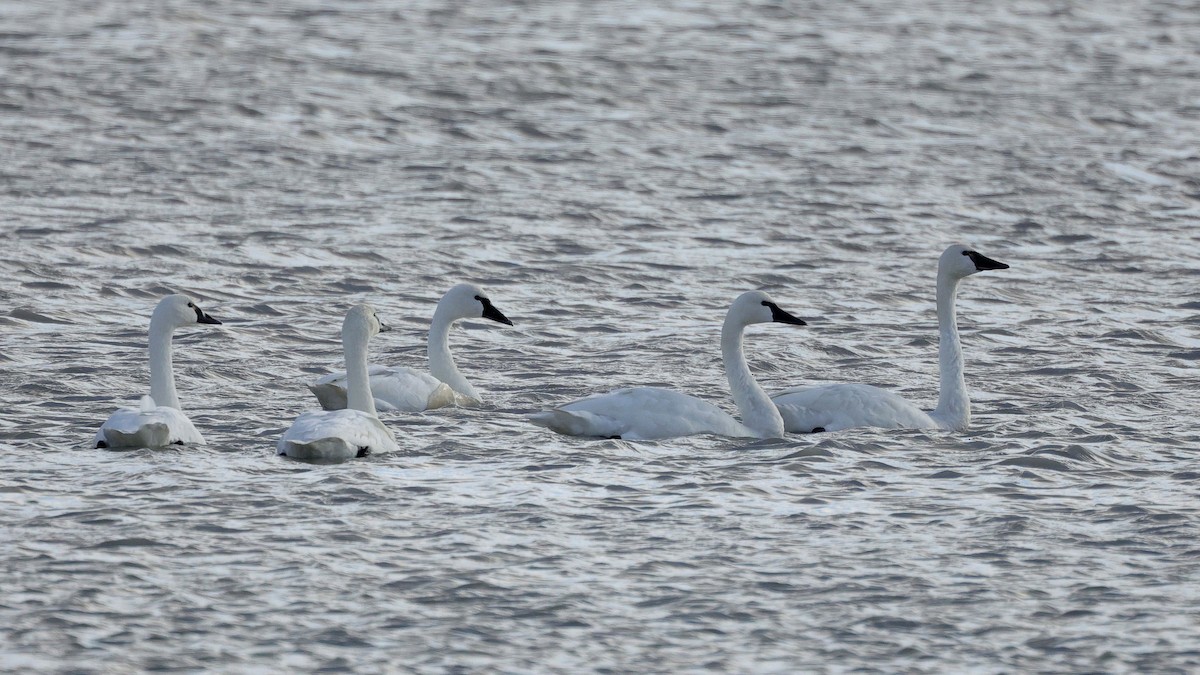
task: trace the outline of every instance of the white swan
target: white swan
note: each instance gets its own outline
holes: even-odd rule
[[[365,456],[373,452],[396,451],[398,447],[392,432],[378,419],[368,383],[367,368],[367,349],[370,338],[389,329],[378,318],[374,309],[364,303],[351,308],[342,324],[342,340],[348,375],[348,409],[329,411],[314,411],[300,415],[277,443],[278,454],[300,459],[321,460],[341,460]]]
[[[778,411],[750,373],[742,348],[742,338],[745,327],[751,324],[773,322],[801,325],[805,322],[780,309],[765,292],[753,291],[742,294],[731,304],[722,327],[721,346],[724,365],[734,400],[742,416],[742,423],[712,404],[692,396],[661,388],[631,388],[577,400],[553,410],[536,414],[530,418],[532,422],[563,434],[637,440],[649,440],[701,434],[766,438],[784,436],[784,425]]]
[[[431,374],[404,367],[371,366],[368,372],[371,390],[377,409],[385,411],[397,410],[412,412],[452,405],[478,405],[481,397],[456,367],[449,348],[449,329],[459,319],[485,318],[512,326],[512,322],[493,306],[484,290],[472,284],[459,284],[448,290],[436,307],[428,336],[428,352]],[[322,377],[309,387],[326,411],[347,408],[346,373],[334,373]]]
[[[789,432],[832,431],[856,427],[966,429],[970,421],[970,403],[965,384],[962,352],[956,321],[955,301],[959,280],[981,271],[1007,269],[1008,265],[988,258],[963,245],[955,244],[945,250],[939,260],[936,293],[939,339],[940,392],[937,408],[928,414],[897,394],[866,384],[833,384],[790,389],[773,397]]]
[[[191,324],[218,324],[222,323],[205,313],[190,298],[181,294],[168,295],[160,301],[152,314],[149,330],[149,352],[151,383],[150,396],[143,396],[137,408],[122,408],[113,413],[104,423],[94,438],[94,448],[157,448],[175,444],[204,444],[204,438],[181,410],[175,387],[172,360],[172,333],[176,328]]]

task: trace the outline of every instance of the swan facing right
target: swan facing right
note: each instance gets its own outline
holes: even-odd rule
[[[172,357],[172,336],[175,329],[186,325],[199,324],[221,325],[221,322],[208,315],[186,295],[174,294],[162,298],[152,314],[149,330],[149,353],[151,384],[150,395],[142,397],[139,406],[119,409],[108,418],[94,437],[93,445],[97,448],[157,448],[178,444],[204,444],[204,439],[187,416],[181,411],[174,380]]]
[[[860,427],[966,430],[970,422],[970,402],[965,383],[962,350],[957,326],[955,305],[958,285],[962,279],[982,271],[1008,269],[1008,265],[989,258],[961,244],[953,244],[945,250],[939,260],[936,290],[937,315],[939,326],[939,353],[940,393],[937,407],[929,414],[895,393],[866,384],[830,384],[790,389],[773,397],[789,432],[832,431]]]
[[[390,329],[380,321],[374,309],[368,304],[359,304],[350,309],[344,320],[341,334],[347,369],[348,405],[346,409],[330,411],[323,410],[304,413],[297,418],[276,444],[278,454],[298,459],[339,461],[368,455],[373,452],[397,451],[398,447],[393,433],[378,419],[368,380],[367,367],[367,352],[369,340],[379,333]]]
[[[481,397],[458,369],[450,352],[449,332],[454,323],[461,319],[481,318],[512,326],[512,322],[492,304],[486,292],[476,285],[463,283],[450,288],[437,304],[428,334],[428,356],[431,374],[406,367],[371,366],[368,371],[370,388],[378,410],[415,412],[452,405],[479,405]],[[325,375],[309,386],[325,410],[336,410],[347,407],[347,375],[343,372]]]
[[[784,436],[784,424],[779,412],[757,382],[749,369],[742,347],[743,330],[751,324],[777,322],[795,325],[806,325],[804,321],[783,310],[764,292],[752,291],[740,295],[729,308],[721,331],[721,349],[727,377],[734,400],[742,416],[741,422],[711,403],[673,390],[647,387],[620,389],[607,394],[581,399],[530,417],[533,423],[567,435],[635,440],[655,440],[698,434],[711,434],[739,437],[776,438]]]

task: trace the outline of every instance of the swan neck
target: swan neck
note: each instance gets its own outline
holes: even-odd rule
[[[451,327],[458,318],[450,314],[446,307],[439,303],[433,318],[428,339],[428,355],[431,374],[440,381],[445,383],[458,392],[476,399],[479,398],[472,386],[457,368],[449,347],[449,332]]]
[[[149,346],[151,389],[150,394],[156,405],[180,409],[180,404],[177,396],[174,379],[172,357],[172,339],[173,327],[160,317],[156,316],[151,319],[149,334]]]
[[[740,412],[742,424],[760,438],[782,437],[784,433],[783,419],[774,404],[766,393],[757,382],[750,370],[743,351],[742,342],[745,325],[727,317],[722,329],[721,342],[723,362],[733,398]]]
[[[957,430],[967,428],[970,420],[970,403],[965,384],[963,357],[956,316],[956,297],[959,280],[939,274],[937,289],[937,312],[939,328],[939,376],[940,382],[938,406],[931,415],[942,427]]]
[[[343,343],[344,353],[347,369],[347,408],[361,411],[373,415],[377,414],[369,382],[367,349],[369,336],[355,332],[351,334],[343,334]]]

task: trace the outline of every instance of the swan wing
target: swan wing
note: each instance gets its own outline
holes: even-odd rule
[[[129,407],[118,409],[104,423],[94,438],[94,447],[122,448],[160,448],[175,444],[205,444],[203,437],[184,413],[174,408],[156,405],[149,396],[144,396],[138,408]]]
[[[902,397],[890,391],[864,384],[832,384],[813,387],[789,389],[772,397],[784,420],[786,431],[807,433],[818,427],[830,431],[858,427],[905,428],[934,428],[938,426],[929,415]]]
[[[376,408],[380,411],[394,411],[417,412],[452,405],[468,406],[478,404],[477,400],[453,391],[450,387],[429,374],[406,367],[371,366],[368,371],[370,385]],[[345,371],[324,376],[309,386],[324,410],[339,410],[347,407],[347,376]]]
[[[302,414],[293,423],[277,443],[278,454],[301,459],[345,460],[370,453],[397,451],[398,446],[391,431],[374,416],[358,410],[338,410],[334,411],[315,411]]]
[[[629,388],[578,400],[564,405],[556,409],[534,415],[530,419],[534,423],[568,435],[619,438],[630,440],[652,440],[707,433],[730,436],[753,436],[751,432],[730,415],[714,405],[695,397],[671,390],[658,388]]]

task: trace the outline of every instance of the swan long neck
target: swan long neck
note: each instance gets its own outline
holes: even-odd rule
[[[753,376],[747,363],[742,346],[742,341],[745,325],[727,316],[722,328],[721,339],[722,355],[728,381],[735,402],[741,414],[742,424],[762,438],[784,436],[784,426],[782,418],[777,408]]]
[[[373,397],[370,387],[368,368],[368,345],[369,335],[362,331],[344,331],[342,339],[347,370],[347,408],[361,411],[373,415],[377,415]]]
[[[179,410],[180,406],[175,387],[172,358],[172,335],[174,327],[168,323],[163,315],[154,315],[151,320],[149,332],[149,349],[151,388],[150,394],[156,405],[169,407]]]
[[[940,385],[938,405],[931,415],[942,426],[949,429],[960,430],[966,428],[970,421],[970,402],[965,383],[963,357],[956,316],[956,299],[958,280],[947,275],[939,274],[937,285],[937,313],[939,328],[939,365]]]
[[[479,397],[475,390],[457,368],[451,353],[449,343],[449,330],[458,317],[451,315],[449,310],[440,302],[433,317],[428,338],[428,354],[431,375],[443,382],[459,393],[478,399]]]

